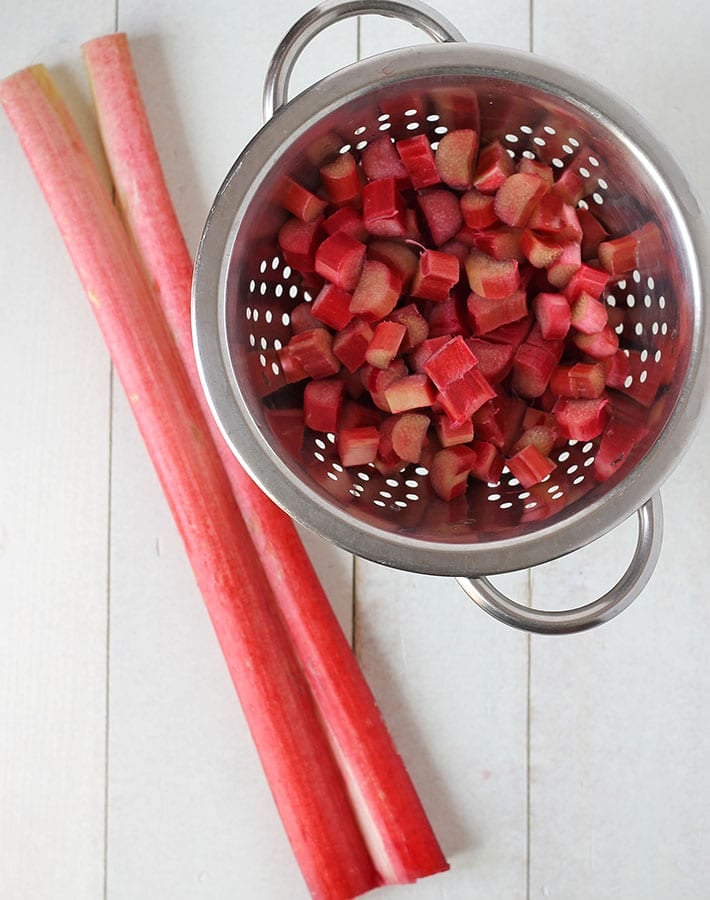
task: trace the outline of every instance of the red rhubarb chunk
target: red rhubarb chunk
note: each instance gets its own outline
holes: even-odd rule
[[[558,399],[553,408],[553,413],[557,421],[560,432],[565,438],[583,441],[591,440],[601,434],[606,424],[608,416],[608,400],[605,396],[595,399],[574,399],[562,398]]]
[[[536,175],[550,185],[554,184],[554,172],[551,166],[539,160],[526,157],[522,157],[519,161],[516,167],[517,172]]]
[[[435,454],[430,467],[430,477],[432,489],[441,500],[449,501],[463,494],[466,490],[468,478],[472,467],[475,463],[476,454],[469,446],[454,446],[454,447],[442,449]]]
[[[587,260],[597,257],[599,245],[609,237],[608,233],[604,227],[594,215],[594,214],[580,207],[577,211],[578,219],[582,228],[581,253],[583,260]]]
[[[496,193],[494,206],[497,216],[504,224],[514,227],[522,228],[526,225],[531,214],[539,200],[549,191],[549,183],[535,175],[517,172],[510,175],[501,185]]]
[[[296,359],[311,378],[317,379],[324,378],[337,373],[340,368],[340,363],[334,355],[332,350],[333,338],[330,332],[324,328],[319,328],[299,334],[293,335],[287,346],[289,351]]]
[[[366,361],[371,365],[383,369],[388,367],[397,354],[406,332],[406,327],[399,323],[391,321],[382,321],[377,324],[366,352]]]
[[[486,339],[470,338],[466,342],[478,360],[478,367],[480,371],[491,385],[499,384],[510,372],[515,351],[515,345],[496,343]]]
[[[544,292],[537,295],[533,302],[533,308],[536,319],[539,325],[542,337],[546,340],[558,340],[566,336],[570,328],[571,316],[569,304],[565,296],[553,293]]]
[[[425,135],[418,135],[413,137],[399,140],[396,144],[397,151],[409,175],[414,188],[419,189],[435,185],[441,181],[429,141]]]
[[[478,160],[473,185],[479,192],[486,194],[495,194],[506,178],[514,172],[514,164],[512,159],[498,140],[481,149]]]
[[[563,200],[563,202],[575,207],[579,201],[583,198],[585,190],[584,182],[580,175],[572,169],[568,167],[564,171],[557,179],[551,190],[553,194]]]
[[[620,421],[612,417],[604,432],[594,458],[593,472],[598,482],[606,481],[619,471],[640,438],[642,434],[636,426],[630,423]]]
[[[315,260],[315,270],[321,277],[346,291],[353,291],[358,284],[365,260],[366,246],[341,230],[323,240],[316,251]]]
[[[633,232],[625,236],[608,241],[601,242],[598,247],[598,258],[603,268],[612,276],[619,276],[629,272],[636,268],[638,264],[638,254],[639,242],[637,233]]]
[[[323,220],[322,226],[327,235],[332,235],[339,231],[342,231],[359,241],[364,242],[368,239],[368,233],[364,226],[361,215],[352,206],[344,206]]]
[[[487,401],[496,396],[495,391],[480,372],[474,368],[465,373],[462,377],[450,383],[438,392],[437,399],[454,425],[459,425],[469,418]]]
[[[374,461],[376,457],[380,441],[380,434],[376,426],[356,426],[355,427],[341,428],[337,435],[337,447],[342,465],[346,467],[364,465]]]
[[[366,361],[366,352],[373,335],[373,328],[362,319],[357,318],[353,320],[333,337],[332,351],[335,357],[352,373],[361,367]]]
[[[384,136],[369,143],[363,150],[360,158],[363,171],[369,181],[391,178],[395,179],[398,187],[403,187],[410,182],[407,170],[399,156],[393,142],[389,137]]]
[[[280,228],[277,239],[286,263],[303,274],[315,271],[315,257],[320,238],[320,218],[308,224],[297,218],[289,218]]]
[[[311,305],[312,316],[321,322],[336,330],[340,330],[348,324],[352,317],[350,310],[350,305],[352,298],[351,294],[332,284],[325,284]]]
[[[321,182],[330,201],[335,204],[342,204],[357,197],[360,191],[360,175],[355,157],[351,153],[347,152],[338,155],[337,159],[320,168]]]
[[[321,199],[290,177],[284,176],[280,182],[276,199],[280,205],[304,222],[312,222],[321,217],[328,203]]]
[[[398,413],[431,406],[436,398],[436,391],[428,377],[422,374],[414,374],[399,378],[391,383],[384,391],[385,398],[391,413]]]
[[[399,458],[405,462],[414,463],[420,462],[430,422],[429,416],[423,413],[411,412],[405,412],[397,416],[391,432],[392,448]]]
[[[499,484],[505,463],[505,458],[496,445],[488,441],[474,440],[470,446],[476,456],[470,470],[470,476],[475,478],[487,484]]]
[[[462,195],[460,199],[460,207],[464,222],[467,227],[474,230],[486,228],[498,222],[494,207],[494,197],[482,193],[475,189],[471,189]]]
[[[478,336],[490,333],[502,326],[522,319],[528,314],[527,297],[525,291],[517,290],[508,296],[498,299],[489,299],[472,292],[467,299],[467,310],[473,333]]]
[[[543,346],[538,346],[526,340],[517,350],[513,359],[512,380],[511,385],[515,393],[522,397],[530,399],[540,397],[545,391],[558,360],[555,353]]]
[[[377,239],[369,242],[367,249],[368,258],[384,263],[399,275],[402,281],[403,290],[407,290],[413,279],[419,263],[419,257],[413,249],[403,242],[395,240]]]
[[[443,345],[440,349],[436,350],[424,365],[424,370],[439,390],[443,389],[452,382],[461,378],[476,365],[477,361],[469,346],[461,336],[456,336]]]
[[[553,372],[550,381],[550,389],[555,396],[576,399],[594,399],[601,396],[605,387],[605,375],[603,366],[598,363],[576,363],[571,365],[557,367]]]
[[[458,282],[460,275],[460,268],[458,260],[455,256],[436,250],[425,250],[420,256],[417,270],[410,291],[412,296],[436,302],[446,300],[453,286]]]
[[[592,335],[603,330],[608,321],[607,306],[585,291],[582,291],[577,297],[570,308],[571,318],[571,325],[578,331],[586,335]]]
[[[571,242],[563,245],[563,251],[556,261],[547,268],[547,277],[551,285],[559,289],[564,288],[581,266],[581,255],[579,242]]]
[[[447,414],[441,414],[436,417],[435,422],[435,428],[437,436],[442,447],[450,447],[468,443],[472,441],[474,436],[474,427],[473,422],[470,418],[457,426],[452,424]]]
[[[432,338],[427,338],[408,355],[408,363],[411,371],[420,374],[426,373],[424,367],[427,361],[433,354],[437,350],[445,345],[450,338],[447,336],[444,335]]]
[[[447,299],[432,306],[428,313],[429,333],[431,337],[442,336],[452,337],[451,336],[467,334],[469,330],[464,309],[456,296],[450,295]]]
[[[363,267],[361,276],[355,288],[350,308],[351,314],[361,317],[367,321],[378,321],[390,313],[395,307],[399,299],[401,290],[401,280],[398,274],[385,264],[374,260],[366,260]]]
[[[609,276],[606,272],[587,264],[582,264],[572,276],[563,291],[570,301],[574,301],[583,291],[596,299],[600,299],[609,281]]]
[[[343,402],[344,392],[344,382],[339,378],[327,378],[307,382],[304,393],[304,418],[306,427],[321,432],[336,432],[338,415]]]
[[[440,139],[435,155],[435,162],[441,181],[453,188],[459,190],[465,190],[472,187],[479,143],[478,133],[471,129],[456,129],[447,133]]]
[[[605,325],[601,331],[591,334],[585,334],[578,331],[571,334],[571,338],[576,347],[583,352],[595,359],[601,360],[613,356],[617,351],[619,344],[617,335],[611,327]]]
[[[433,189],[422,193],[418,196],[417,201],[434,244],[439,247],[455,236],[462,226],[463,220],[458,196],[448,189]]]
[[[512,259],[498,260],[476,249],[472,249],[466,262],[466,271],[470,287],[473,292],[488,299],[501,299],[510,295],[519,288],[520,278],[517,261]]]
[[[520,250],[533,267],[540,269],[547,268],[557,261],[563,253],[563,245],[556,239],[544,237],[529,229],[524,229],[520,238]]]
[[[380,237],[405,237],[408,232],[404,198],[398,189],[394,178],[386,178],[370,182],[363,187],[362,194],[362,200],[363,220],[365,227],[370,234]]]
[[[530,443],[508,459],[507,464],[512,474],[520,483],[522,487],[527,489],[543,481],[555,468],[556,464],[540,452],[534,444]]]
[[[394,322],[398,322],[405,326],[406,333],[401,346],[402,352],[408,352],[423,342],[429,336],[429,325],[427,321],[413,302],[394,309],[388,318]]]
[[[295,306],[290,313],[290,323],[293,334],[298,334],[318,328],[322,327],[323,322],[314,316],[312,310],[313,304],[303,301]]]
[[[525,259],[521,249],[521,242],[522,230],[504,225],[474,233],[473,245],[480,251],[498,260],[516,260],[523,263]]]

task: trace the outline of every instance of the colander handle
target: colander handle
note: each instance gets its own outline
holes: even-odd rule
[[[639,528],[636,548],[629,567],[614,587],[598,599],[578,608],[560,611],[541,610],[524,606],[510,599],[493,585],[487,577],[457,578],[459,584],[469,596],[485,611],[497,619],[511,626],[531,632],[550,634],[565,634],[585,630],[609,620],[625,609],[641,592],[647,583],[656,565],[661,548],[663,515],[660,493],[656,494],[637,511]]]
[[[263,112],[265,121],[271,118],[275,111],[287,102],[289,82],[294,65],[307,44],[320,32],[336,22],[359,15],[372,14],[401,19],[420,29],[437,42],[450,42],[465,41],[464,36],[444,17],[436,10],[418,0],[403,2],[396,0],[327,0],[302,16],[291,28],[279,45],[273,56],[266,75],[263,94]]]

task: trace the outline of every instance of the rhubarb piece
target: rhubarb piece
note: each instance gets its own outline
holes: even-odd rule
[[[528,315],[518,320],[494,329],[494,330],[487,332],[485,336],[486,340],[494,343],[509,344],[516,348],[523,343],[530,333],[533,322],[533,316],[531,312]]]
[[[360,371],[363,383],[374,405],[379,409],[388,413],[392,412],[385,393],[391,384],[407,375],[407,367],[403,360],[397,358],[385,369],[379,369],[366,363]]]
[[[400,297],[401,285],[401,280],[397,274],[385,264],[377,261],[367,259],[364,264],[361,276],[355,288],[350,306],[350,310],[353,315],[362,317],[366,321],[373,322],[382,319],[394,309]]]
[[[559,289],[564,288],[581,266],[581,256],[579,243],[575,242],[571,242],[564,245],[562,253],[557,260],[548,267],[547,272],[547,277],[550,284]]]
[[[584,353],[593,358],[598,360],[602,360],[615,355],[619,345],[617,334],[606,324],[601,331],[591,334],[585,334],[579,331],[572,333],[571,338],[576,347]]]
[[[533,309],[542,337],[546,340],[558,340],[565,337],[569,330],[571,322],[571,315],[568,301],[563,295],[546,292],[542,292],[535,297],[533,303]]]
[[[630,372],[630,366],[629,351],[618,349],[615,353],[601,361],[604,368],[606,384],[609,388],[623,389]]]
[[[594,439],[604,430],[608,417],[608,399],[604,396],[594,399],[577,399],[559,398],[555,404],[553,410],[561,434],[568,439],[586,441]]]
[[[332,284],[325,284],[311,305],[312,317],[334,329],[339,330],[345,327],[351,320],[350,304],[352,299],[352,295]]]
[[[327,377],[336,374],[340,368],[340,363],[334,355],[332,350],[333,338],[330,332],[324,328],[318,328],[292,336],[287,346],[291,353],[311,378],[318,379]]]
[[[353,373],[366,362],[366,352],[373,335],[373,328],[362,319],[357,318],[353,320],[334,336],[332,346],[333,355],[344,365],[349,372]]]
[[[476,249],[498,260],[516,260],[523,263],[525,259],[521,249],[522,230],[502,225],[497,227],[482,231],[475,235],[473,242]]]
[[[368,258],[384,263],[399,275],[402,282],[402,290],[407,291],[418,267],[419,257],[410,247],[399,240],[370,240],[367,249]]]
[[[342,465],[346,467],[366,465],[376,459],[380,438],[378,428],[374,426],[362,426],[358,427],[341,428],[337,434],[337,447]]]
[[[488,441],[474,440],[471,445],[475,457],[469,471],[469,475],[487,484],[499,484],[505,463],[505,459],[498,447]]]
[[[551,189],[553,194],[563,200],[564,203],[575,207],[584,196],[585,190],[584,182],[579,174],[568,166],[557,179]]]
[[[581,250],[582,260],[588,260],[597,257],[599,244],[609,237],[608,232],[591,211],[579,207],[577,214],[582,230]]]
[[[411,352],[408,356],[408,360],[409,366],[412,372],[420,374],[425,374],[425,365],[427,361],[433,354],[437,350],[445,345],[450,339],[447,335],[426,339]]]
[[[341,410],[339,421],[339,432],[348,428],[373,427],[378,427],[384,417],[381,411],[363,403],[353,401],[346,399]]]
[[[1,82],[0,98],[35,172],[91,303],[167,498],[238,693],[275,799],[306,880],[314,894],[347,897],[374,887],[378,883],[298,660],[276,609],[276,601],[238,507],[195,391],[176,349],[175,340],[105,186],[67,110],[43,67],[35,66]]]
[[[467,334],[469,330],[465,313],[465,308],[453,294],[445,300],[434,304],[429,311],[429,337],[445,336],[449,338],[453,336]]]
[[[516,169],[517,172],[534,175],[540,178],[549,185],[553,184],[555,179],[553,170],[551,166],[539,160],[526,157],[522,157],[518,162]]]
[[[556,240],[542,237],[529,229],[524,229],[521,235],[520,242],[520,250],[527,260],[536,268],[540,269],[547,268],[557,261],[562,254],[564,247]]]
[[[475,453],[469,446],[456,446],[440,450],[435,454],[430,467],[430,479],[432,487],[437,496],[443,500],[449,501],[463,494],[466,490],[469,475],[477,457]]]
[[[424,371],[439,390],[462,377],[477,364],[476,358],[467,344],[460,336],[456,336],[447,342],[440,348],[435,351],[424,364]]]
[[[599,261],[605,270],[612,276],[620,276],[632,271],[638,264],[638,235],[633,232],[627,235],[612,240],[601,242],[598,247],[598,255]]]
[[[545,391],[558,361],[554,352],[543,346],[538,346],[526,340],[516,351],[513,361],[511,386],[517,395],[529,399],[540,397]]]
[[[570,308],[571,324],[576,330],[586,335],[591,335],[602,331],[607,324],[608,320],[607,306],[585,291],[581,291]]]
[[[398,188],[407,186],[410,180],[407,170],[399,156],[392,140],[388,137],[384,136],[369,143],[361,153],[360,160],[364,174],[369,181],[373,181],[390,178],[394,179]]]
[[[549,385],[552,392],[555,396],[576,399],[594,399],[601,396],[605,387],[605,373],[601,364],[577,363],[570,365],[557,367],[552,374]]]
[[[481,149],[478,160],[473,185],[479,192],[486,194],[495,194],[505,179],[514,172],[514,164],[512,159],[498,140]]]
[[[293,352],[288,344],[277,351],[278,359],[278,363],[286,383],[291,384],[309,378],[308,374],[298,358]]]
[[[596,479],[600,482],[606,481],[618,472],[627,459],[640,437],[639,429],[632,424],[617,420],[613,415],[604,431],[603,435],[594,457],[593,472]]]
[[[473,422],[470,418],[459,425],[454,425],[446,414],[437,415],[434,423],[437,436],[442,447],[444,448],[468,443],[472,441],[474,436],[474,427]]]
[[[397,378],[389,386],[384,389],[384,393],[389,410],[394,414],[431,406],[436,397],[435,389],[426,375],[415,374]]]
[[[473,333],[478,336],[490,333],[504,325],[518,321],[527,315],[528,310],[526,292],[521,290],[516,290],[508,296],[498,299],[489,299],[472,292],[467,299],[467,310]]]
[[[480,372],[474,368],[468,371],[460,378],[451,382],[439,391],[436,398],[454,425],[459,425],[469,418],[488,400],[496,396],[495,391]]]
[[[352,292],[357,285],[363,268],[366,250],[365,245],[344,232],[340,231],[326,238],[319,244],[315,256],[315,271],[328,282],[331,282],[345,291]]]
[[[538,424],[525,429],[513,446],[513,455],[528,446],[533,445],[543,456],[548,457],[552,451],[558,438],[558,431],[556,425],[552,427],[542,424]]]
[[[512,227],[523,228],[526,224],[533,210],[541,198],[547,193],[549,186],[547,182],[535,175],[517,172],[510,175],[500,186],[496,193],[494,206],[497,217],[505,224]]]
[[[468,338],[467,343],[477,360],[479,369],[481,373],[491,385],[499,384],[510,372],[515,351],[515,345],[496,343],[486,339]]]
[[[371,365],[381,369],[387,368],[398,353],[401,344],[406,332],[406,327],[399,323],[391,321],[381,321],[377,325],[366,351],[366,361]]]
[[[448,189],[432,189],[420,194],[417,199],[418,206],[421,210],[432,240],[437,248],[452,238],[461,228],[463,221],[458,196]]]
[[[276,202],[304,222],[312,222],[321,217],[328,204],[289,176],[284,176],[280,181],[276,196]]]
[[[320,219],[307,224],[296,218],[289,218],[280,229],[277,240],[284,256],[285,262],[302,273],[308,273],[315,270],[315,256],[320,240]]]
[[[331,203],[338,205],[348,202],[358,196],[361,188],[360,175],[355,157],[349,151],[338,155],[335,160],[320,168],[320,174],[321,182]]]
[[[401,348],[404,353],[408,352],[423,342],[429,336],[429,325],[427,321],[413,302],[394,309],[388,318],[394,322],[398,322],[405,326],[406,333],[402,342]]]
[[[263,745],[278,754],[277,736],[283,726],[288,732],[286,753],[295,752],[293,770],[313,773],[317,781],[298,779],[298,786],[311,788],[302,805],[294,804],[295,820],[288,819],[296,853],[314,895],[349,896],[364,892],[379,882],[406,882],[448,868],[414,788],[354,656],[290,519],[251,482],[213,424],[221,455],[244,514],[260,560],[267,562],[267,574],[288,632],[288,647],[294,646],[318,708],[318,721],[327,723],[328,739],[344,769],[351,801],[339,822],[339,843],[321,845],[319,824],[326,820],[320,810],[311,831],[312,797],[328,797],[327,767],[299,757],[303,732],[294,730],[282,706],[277,712],[277,734],[266,738]],[[204,397],[194,357],[190,319],[191,261],[168,195],[133,70],[125,35],[110,35],[84,46],[104,143],[124,215],[171,327],[196,395]],[[361,829],[379,874],[375,877],[371,864],[360,867],[360,838],[350,830],[350,809],[360,809]],[[246,662],[252,649],[270,645],[276,660],[281,656],[280,644],[256,637],[235,658]],[[284,695],[276,684],[268,697],[286,699],[298,680],[288,678]],[[235,620],[244,628],[252,616],[250,605],[242,611],[235,610]],[[249,668],[247,695],[258,686],[259,668]],[[233,567],[243,585],[248,581],[245,571],[255,560]],[[257,697],[244,709],[269,711],[270,707]],[[214,504],[205,482],[200,475],[193,483]],[[289,785],[288,772],[275,780],[279,793]],[[228,559],[247,545],[232,541]],[[73,197],[79,179],[68,177]],[[148,358],[154,350],[149,340],[143,354]],[[213,585],[216,567],[208,575]]]
[[[472,187],[479,143],[478,133],[471,129],[458,129],[447,132],[439,141],[435,154],[435,163],[441,180],[450,187],[459,190],[465,190]]]
[[[323,220],[322,225],[323,230],[329,235],[342,231],[360,242],[365,242],[368,238],[368,233],[364,226],[362,216],[351,206],[344,206]]]
[[[370,234],[380,237],[405,237],[408,232],[404,198],[398,189],[394,178],[386,178],[370,182],[362,189],[363,220],[365,227]]]
[[[532,211],[527,223],[527,227],[543,235],[552,236],[559,238],[559,233],[563,227],[563,215],[564,201],[558,196],[553,193],[547,193],[541,198]]]
[[[471,189],[462,195],[459,202],[464,223],[468,228],[476,230],[486,228],[496,223],[498,219],[494,207],[494,197],[482,193],[475,189]]]
[[[512,259],[502,260],[497,260],[473,248],[466,262],[466,271],[470,287],[474,293],[491,300],[502,299],[510,295],[519,288],[520,278],[517,261]]]
[[[323,322],[315,317],[312,312],[313,304],[303,301],[295,306],[289,314],[292,333],[297,334],[301,333],[322,327]]]
[[[571,302],[577,299],[583,291],[598,300],[602,295],[609,281],[608,273],[587,264],[582,264],[574,273],[567,284],[564,289],[565,294]]]
[[[410,290],[411,296],[436,302],[446,300],[453,286],[458,282],[460,274],[459,263],[455,256],[435,250],[425,250],[419,258],[418,265]]]
[[[420,463],[423,448],[426,440],[426,434],[430,424],[430,418],[427,414],[412,412],[406,412],[397,416],[391,432],[391,438],[393,450],[402,461],[412,463]]]
[[[402,139],[396,142],[396,149],[410,177],[412,185],[417,190],[438,184],[441,180],[439,174],[428,138],[424,135],[418,135],[413,137]]]
[[[304,397],[304,419],[306,427],[316,431],[325,432],[336,432],[337,422],[344,395],[344,382],[337,377],[309,381],[305,388]]]
[[[528,444],[507,460],[508,467],[513,475],[520,483],[523,488],[528,489],[544,480],[555,469],[556,464],[540,452],[534,443]]]

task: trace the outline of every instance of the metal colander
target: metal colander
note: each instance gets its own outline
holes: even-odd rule
[[[398,568],[438,575],[455,575],[476,602],[509,624],[537,631],[575,631],[611,618],[637,596],[649,578],[660,550],[661,508],[657,491],[687,445],[700,410],[702,356],[705,333],[702,299],[707,273],[700,211],[678,166],[629,107],[590,82],[530,54],[466,43],[452,25],[421,3],[349,1],[318,6],[293,27],[274,56],[265,88],[267,122],[238,159],[219,192],[207,222],[197,258],[193,304],[196,349],[206,391],[217,420],[238,457],[265,491],[296,519],[355,554]],[[615,477],[599,484],[591,473],[598,441],[574,442],[554,451],[555,470],[541,485],[525,490],[507,469],[499,484],[471,483],[465,495],[448,504],[432,495],[425,466],[412,465],[386,476],[370,465],[342,468],[335,447],[335,436],[306,431],[303,442],[288,411],[301,402],[303,385],[285,385],[277,352],[291,337],[290,312],[296,304],[313,299],[315,290],[284,262],[275,237],[286,215],[274,198],[284,174],[314,188],[320,166],[348,149],[357,156],[374,138],[426,135],[433,146],[450,128],[477,128],[484,143],[498,138],[513,158],[530,157],[549,163],[558,173],[571,168],[585,180],[585,199],[578,205],[592,209],[614,236],[648,225],[652,238],[637,269],[611,284],[604,298],[613,313],[620,342],[639,362],[629,377],[649,386],[647,406],[639,407],[648,431]],[[504,597],[484,576],[537,565],[579,548],[615,527],[636,511],[639,515],[639,537],[633,560],[620,582],[606,595],[582,608],[567,611],[529,610]],[[289,75],[296,58],[313,35],[341,17],[373,12],[407,19],[442,43],[394,51],[346,67],[286,103]]]

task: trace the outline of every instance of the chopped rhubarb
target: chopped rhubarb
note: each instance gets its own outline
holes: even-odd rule
[[[430,478],[432,487],[437,496],[443,500],[449,501],[456,497],[465,493],[470,472],[476,460],[476,454],[470,447],[461,445],[442,449],[435,454],[430,467]]]
[[[297,218],[289,218],[280,228],[277,239],[284,256],[286,263],[302,273],[308,273],[315,270],[315,255],[320,242],[319,234],[321,223],[319,219],[310,223],[306,223]]]
[[[330,332],[324,328],[319,328],[309,331],[294,335],[287,345],[289,351],[296,359],[311,378],[317,379],[324,378],[337,373],[340,368],[340,363],[334,355],[332,350],[333,338]]]
[[[602,362],[605,372],[606,385],[611,388],[623,389],[630,372],[630,360],[629,351],[618,349],[613,355],[605,358]]]
[[[321,277],[346,291],[353,291],[357,285],[363,268],[366,250],[365,245],[344,232],[339,231],[323,240],[319,245],[315,257],[315,270]]]
[[[389,413],[393,411],[385,393],[391,385],[407,375],[407,368],[402,359],[396,359],[385,369],[380,369],[367,364],[360,369],[363,383],[374,405],[379,409]]]
[[[276,198],[277,202],[296,217],[305,222],[312,222],[321,217],[327,205],[326,201],[321,199],[292,178],[284,176],[279,184]]]
[[[603,366],[598,363],[576,363],[571,365],[559,366],[554,370],[550,379],[550,389],[555,396],[576,399],[594,399],[601,396],[605,387],[605,375]]]
[[[515,351],[515,345],[496,343],[486,339],[470,338],[467,341],[468,345],[477,359],[479,369],[490,384],[495,385],[502,381],[510,372]]]
[[[595,478],[601,482],[606,481],[618,472],[642,435],[635,425],[617,420],[613,415],[606,427],[594,457],[593,470]]]
[[[525,447],[531,444],[545,457],[549,456],[553,449],[558,437],[558,429],[545,424],[537,424],[525,429],[516,442],[513,447],[513,454],[517,453]]]
[[[445,336],[449,337],[468,333],[469,329],[465,312],[465,307],[456,296],[452,295],[443,301],[433,304],[429,311],[429,337]]]
[[[583,260],[588,260],[598,256],[598,246],[610,236],[604,227],[593,213],[580,207],[577,211],[578,219],[582,228],[581,253]]]
[[[394,178],[385,178],[367,183],[362,190],[362,214],[365,227],[370,234],[380,237],[405,237],[408,232],[404,199],[398,188]]]
[[[496,193],[494,206],[496,214],[501,221],[508,226],[522,228],[526,225],[531,214],[537,203],[549,190],[549,183],[536,175],[518,172],[514,172],[500,186]]]
[[[579,174],[568,166],[562,173],[551,188],[551,192],[565,203],[575,207],[584,196],[585,190],[584,181]]]
[[[491,442],[479,440],[473,440],[471,447],[475,454],[475,459],[470,468],[470,476],[475,478],[487,484],[499,484],[505,464],[505,458],[497,446]]]
[[[540,397],[545,391],[558,361],[555,353],[543,346],[539,346],[526,341],[517,348],[513,361],[511,386],[517,395],[529,399]]]
[[[579,331],[571,334],[571,338],[576,347],[584,353],[595,359],[600,360],[613,356],[617,351],[619,344],[617,334],[606,324],[600,331],[592,334],[585,334]]]
[[[557,340],[565,337],[569,331],[571,320],[570,308],[566,297],[560,294],[542,292],[535,297],[533,303],[533,309],[542,337],[546,340]]]
[[[400,297],[401,281],[399,275],[385,264],[377,261],[368,259],[364,263],[361,276],[354,290],[350,308],[352,314],[371,322],[380,320],[390,313],[395,307]]]
[[[478,151],[479,141],[477,132],[471,129],[457,129],[448,132],[439,141],[435,154],[435,162],[441,181],[453,188],[460,190],[465,190],[472,187]]]
[[[424,370],[439,390],[462,377],[478,363],[469,346],[460,336],[456,336],[434,352],[424,364]]]
[[[437,248],[449,240],[460,230],[463,223],[462,215],[458,196],[450,190],[442,189],[431,189],[419,194],[417,201],[434,244]]]
[[[598,247],[598,255],[599,261],[605,270],[612,276],[620,276],[632,271],[638,264],[638,249],[639,243],[637,234],[633,232],[625,236],[601,242]]]
[[[479,192],[486,194],[495,194],[506,178],[514,172],[514,163],[506,150],[498,140],[482,148],[479,154],[473,185]]]
[[[461,378],[451,382],[441,389],[437,395],[438,401],[454,425],[459,425],[469,418],[488,400],[496,396],[495,391],[480,372],[475,368],[468,370]]]
[[[578,331],[586,335],[592,335],[603,330],[608,321],[607,307],[597,299],[585,291],[581,291],[577,296],[570,309],[571,317],[571,325]]]
[[[429,323],[413,302],[393,310],[389,317],[391,321],[400,323],[405,326],[406,332],[401,347],[402,351],[406,353],[422,343],[429,336]]]
[[[380,440],[380,434],[376,426],[354,426],[346,428],[341,427],[337,434],[337,446],[341,464],[346,467],[365,465],[372,462],[376,459]]]
[[[362,217],[358,211],[351,206],[344,206],[339,209],[323,220],[322,227],[326,234],[331,235],[339,231],[342,231],[359,241],[365,242],[369,236],[365,228]]]
[[[396,420],[392,428],[391,437],[393,450],[401,460],[411,463],[418,463],[421,459],[422,453],[426,440],[426,436],[430,423],[430,417],[424,413],[410,412],[405,412],[396,416]]]
[[[527,222],[527,227],[543,235],[559,237],[559,233],[563,226],[563,216],[564,200],[553,193],[547,193],[541,198],[532,211]]]
[[[554,172],[551,166],[539,160],[526,157],[522,157],[519,161],[516,168],[517,172],[535,175],[543,180],[549,185],[554,184]]]
[[[373,328],[360,317],[352,320],[334,336],[332,346],[333,355],[352,373],[361,367],[366,361],[366,352],[373,335]]]
[[[474,434],[474,427],[472,419],[468,419],[459,425],[453,425],[447,414],[441,414],[435,417],[435,428],[437,436],[442,447],[449,447],[469,443],[473,440]]]
[[[489,299],[472,292],[467,299],[467,310],[474,335],[478,336],[490,333],[504,325],[518,321],[524,318],[528,312],[526,291],[516,290],[508,296],[496,299]]]
[[[560,289],[564,288],[581,266],[581,256],[579,243],[573,241],[563,245],[563,249],[562,253],[557,260],[548,267],[547,272],[547,277],[551,285]]]
[[[310,306],[314,318],[336,330],[340,330],[348,324],[352,317],[350,306],[352,298],[351,294],[332,284],[325,284]]]
[[[433,354],[437,350],[442,347],[451,339],[445,335],[426,339],[413,350],[408,356],[409,366],[412,372],[420,374],[425,374],[425,365],[427,361]]]
[[[418,374],[413,374],[396,379],[383,391],[390,412],[398,413],[431,406],[436,397],[436,392],[431,382],[426,375]]]
[[[418,266],[419,260],[417,253],[403,242],[394,240],[376,239],[369,242],[367,248],[367,254],[368,258],[384,263],[400,276],[402,283],[402,287],[405,291],[409,288]]]
[[[587,264],[582,264],[572,276],[563,291],[570,301],[574,301],[583,291],[598,300],[601,297],[609,281],[609,276],[606,272]]]
[[[369,143],[363,150],[360,157],[362,168],[366,178],[370,181],[393,178],[399,188],[405,187],[409,182],[409,176],[406,168],[400,158],[393,142],[389,137],[384,136]]]
[[[498,260],[516,260],[523,263],[525,259],[521,249],[522,230],[502,225],[497,227],[482,231],[476,234],[472,244],[480,251]]]
[[[384,369],[388,367],[397,354],[406,332],[406,327],[399,323],[385,320],[378,323],[366,351],[366,361],[371,365],[377,368]]]
[[[494,207],[494,197],[482,193],[475,189],[470,189],[460,197],[460,207],[464,222],[467,227],[474,230],[486,228],[496,223],[498,219]]]
[[[563,246],[556,239],[546,238],[529,229],[524,229],[520,238],[520,250],[533,267],[540,269],[547,268],[557,261],[563,253]]]
[[[298,334],[318,328],[322,327],[323,322],[313,315],[313,303],[303,301],[295,306],[289,313],[291,327],[293,334]]]
[[[361,181],[357,161],[351,153],[347,152],[338,155],[335,160],[320,168],[320,174],[321,182],[331,203],[338,205],[348,202],[359,195],[361,187]]]
[[[466,271],[470,287],[473,292],[488,299],[501,299],[510,295],[519,288],[520,280],[517,261],[512,259],[502,260],[497,260],[478,250],[472,249],[466,262]]]
[[[298,358],[293,352],[289,344],[277,351],[279,367],[286,382],[290,384],[306,379],[309,375]]]
[[[460,268],[459,263],[455,256],[435,250],[425,250],[419,258],[418,267],[414,277],[410,292],[414,297],[437,302],[446,300],[453,286],[458,282],[460,275]]]
[[[338,416],[344,395],[344,382],[338,378],[326,378],[309,381],[305,388],[304,397],[304,420],[307,427],[320,432],[336,432]]]
[[[555,469],[556,465],[551,459],[541,453],[534,443],[529,443],[512,456],[507,459],[507,464],[512,474],[520,482],[521,486],[527,489],[543,481]]]
[[[561,434],[568,439],[587,441],[591,440],[600,435],[604,429],[608,418],[608,399],[604,396],[594,399],[577,399],[559,398],[553,407],[553,413],[557,421]]]
[[[418,189],[433,186],[441,181],[432,150],[429,141],[425,135],[418,135],[413,137],[402,139],[396,142],[396,149],[410,177],[413,188]]]

